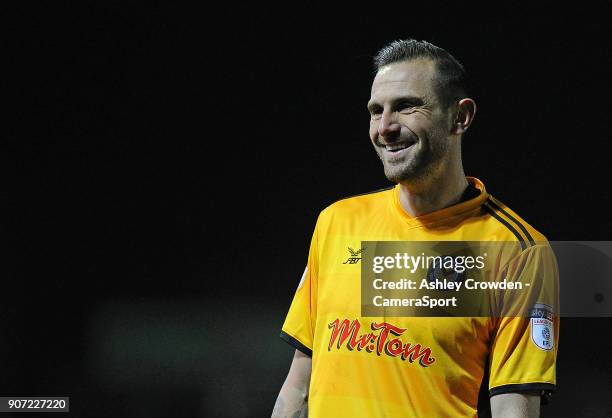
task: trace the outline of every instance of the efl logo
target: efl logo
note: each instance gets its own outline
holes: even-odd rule
[[[343,263],[341,264],[357,264],[361,259],[360,254],[367,248],[363,248],[356,251],[350,247],[348,247],[348,250],[351,256]]]
[[[531,338],[533,343],[539,348],[545,351],[551,351],[554,347],[554,317],[552,307],[541,303],[536,303],[530,311],[531,325]]]

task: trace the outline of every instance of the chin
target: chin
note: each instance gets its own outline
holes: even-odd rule
[[[389,167],[385,165],[384,168],[385,175],[389,181],[396,183],[404,182],[409,181],[413,181],[417,180],[425,175],[424,170],[420,170],[412,164],[402,166],[395,166]]]
[[[403,170],[393,169],[389,170],[385,169],[385,175],[389,181],[397,183],[417,178],[411,171],[407,170]]]

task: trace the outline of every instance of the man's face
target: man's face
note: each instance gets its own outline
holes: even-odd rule
[[[434,88],[434,78],[436,74],[435,64],[432,60],[419,59],[387,65],[379,70],[373,82],[368,109],[371,116],[369,134],[375,149],[382,161],[387,178],[396,183],[404,181],[416,180],[433,174],[443,167],[443,163],[447,156],[452,122],[450,113],[440,103]]]

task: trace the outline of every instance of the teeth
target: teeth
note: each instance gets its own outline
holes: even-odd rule
[[[398,151],[406,148],[411,144],[405,143],[401,144],[389,144],[384,147],[389,151]]]

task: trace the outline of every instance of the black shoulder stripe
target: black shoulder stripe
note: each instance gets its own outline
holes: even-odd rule
[[[514,227],[509,223],[498,215],[492,208],[488,206],[487,202],[486,201],[483,206],[490,214],[505,226],[513,233],[520,243],[522,251],[523,250],[525,250],[527,246],[524,240],[524,239]]]
[[[375,190],[373,191],[361,193],[344,197],[336,201],[339,201],[355,197],[367,195],[381,192],[393,189],[395,186],[396,185],[392,185],[392,186]]]
[[[498,205],[491,199],[490,198],[486,200],[493,208],[501,212],[507,217],[515,223],[521,230],[529,241],[531,245],[535,246],[536,245],[532,237],[522,223],[521,223],[511,215]]]
[[[310,357],[312,357],[312,350],[307,347],[294,338],[292,336],[281,330],[280,337],[282,339],[295,348]]]

